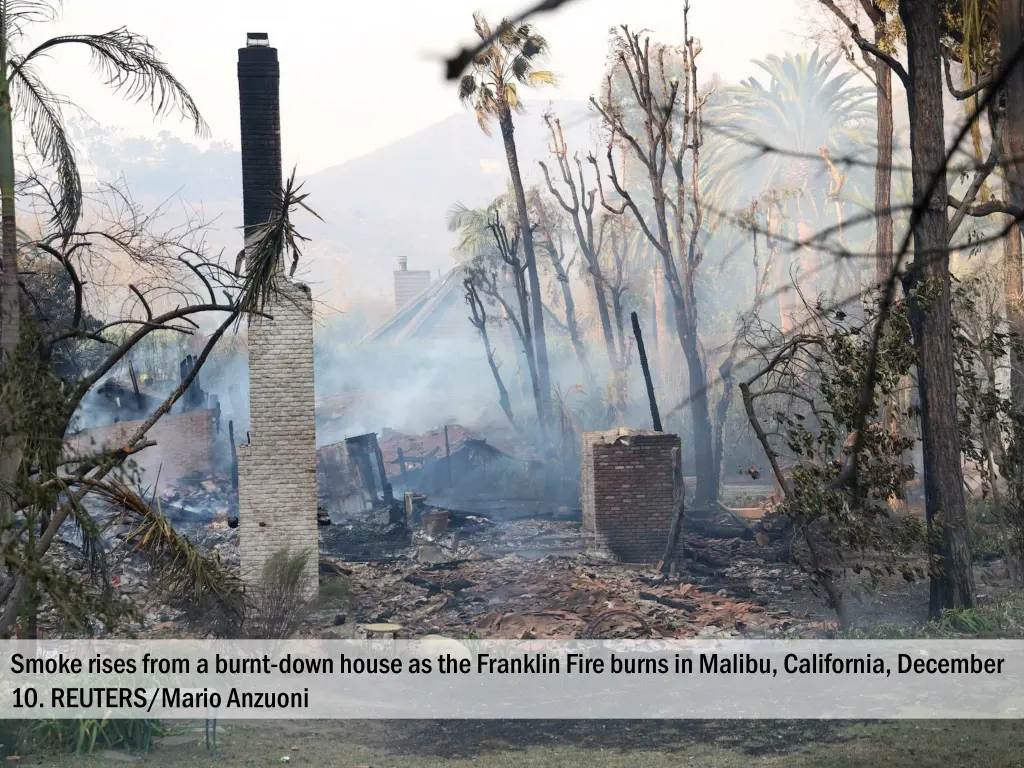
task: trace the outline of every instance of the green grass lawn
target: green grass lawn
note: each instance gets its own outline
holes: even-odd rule
[[[930,767],[983,766],[990,768],[1024,766],[1024,725],[1014,721],[909,721],[860,724],[823,721],[368,721],[356,722],[308,721],[300,722],[227,723],[219,726],[217,762],[204,746],[202,729],[179,729],[138,764],[170,768],[218,765],[235,767],[280,765],[287,755],[288,765],[328,768],[658,768],[673,766],[703,766],[711,768],[777,766],[786,768],[896,766]],[[85,757],[24,755],[14,764],[84,768],[128,764],[125,753],[103,753]]]

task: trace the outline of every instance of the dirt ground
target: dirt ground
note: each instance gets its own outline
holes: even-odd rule
[[[144,758],[114,751],[86,757],[23,756],[17,765],[46,765],[55,768],[87,768],[134,763],[162,768],[223,765],[241,768],[284,764],[322,768],[498,768],[530,766],[540,768],[605,768],[691,766],[738,768],[748,766],[865,768],[883,765],[926,767],[979,766],[998,768],[1024,766],[1024,730],[1014,721],[910,721],[875,723],[809,721],[347,721],[266,722],[229,723],[219,726],[216,761],[203,742],[202,725],[177,729]]]

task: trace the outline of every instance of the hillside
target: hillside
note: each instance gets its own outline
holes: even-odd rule
[[[507,188],[507,166],[497,125],[489,138],[480,129],[472,112],[464,111],[361,157],[310,175],[305,181],[312,207],[325,219],[323,223],[304,217],[299,230],[312,238],[302,272],[322,300],[334,305],[356,296],[391,298],[391,273],[400,254],[408,256],[410,268],[445,272],[452,266],[451,249],[456,239],[445,229],[445,213],[456,200],[471,206],[484,205]],[[137,200],[149,206],[177,193],[190,205],[201,206],[207,218],[217,217],[218,231],[210,241],[229,249],[237,247],[240,212],[240,161],[238,152],[222,144],[204,150],[165,136],[157,141],[122,137],[112,131],[81,129],[77,136],[99,178],[111,179],[123,174]],[[543,182],[536,162],[547,157],[549,138],[541,117],[550,104],[561,118],[570,149],[587,152],[596,123],[584,102],[537,101],[528,105],[528,112],[516,118],[516,135],[521,167],[528,183]]]

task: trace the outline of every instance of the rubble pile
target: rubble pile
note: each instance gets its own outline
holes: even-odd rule
[[[194,473],[183,478],[172,486],[165,485],[159,495],[163,513],[170,519],[187,523],[192,521],[197,523],[220,517],[237,515],[237,493],[232,487],[230,477],[224,473]]]
[[[782,521],[769,516],[749,527],[749,534],[728,539],[688,532],[681,543],[682,564],[678,573],[667,581],[650,566],[627,565],[586,554],[587,540],[579,522],[548,519],[503,520],[427,505],[418,497],[419,517],[444,518],[444,525],[423,527],[423,520],[397,521],[389,507],[347,516],[319,529],[322,578],[346,580],[345,633],[362,624],[388,622],[403,626],[403,636],[416,637],[428,634],[501,639],[566,638],[590,636],[671,638],[757,636],[818,632],[826,624],[810,622],[792,594],[808,587],[807,575],[773,556]],[[192,477],[160,494],[162,508],[178,529],[200,548],[216,551],[227,567],[239,568],[238,530],[229,524],[235,498],[227,475]],[[131,631],[143,634],[178,632],[177,611],[151,601],[149,566],[144,557],[120,549],[111,560],[107,578],[116,591],[142,608],[145,620]],[[308,632],[337,637],[337,614],[314,618]],[[73,547],[64,547],[69,569],[81,567],[82,554]],[[127,532],[111,527],[112,544]]]
[[[534,560],[512,555],[496,558],[476,553],[463,559],[437,564],[407,562],[379,563],[351,563],[345,565],[354,608],[365,613],[357,618],[364,623],[385,621],[400,624],[409,637],[438,633],[450,636],[505,639],[572,638],[583,636],[590,624],[606,613],[610,615],[601,623],[600,636],[610,638],[649,636],[663,638],[721,637],[780,634],[793,626],[798,617],[786,610],[769,610],[750,601],[738,601],[688,582],[667,582],[635,567],[613,564],[580,555],[572,557],[550,555]]]
[[[398,448],[406,455],[412,457],[444,456],[445,448],[445,435],[443,429],[436,429],[420,435],[407,435],[395,430],[385,428],[378,436],[378,444],[390,474],[398,457]],[[482,439],[482,436],[458,425],[449,425],[448,432],[449,448],[453,449],[467,440]]]
[[[806,587],[807,577],[791,566],[767,563],[757,557],[762,548],[756,541],[707,539],[688,534],[685,549],[688,555],[681,577],[668,582],[649,567],[614,563],[585,553],[585,537],[578,522],[528,520],[501,522],[466,515],[453,517],[450,528],[432,537],[422,529],[401,533],[403,526],[381,526],[353,520],[321,533],[322,555],[332,573],[342,573],[348,583],[356,623],[390,622],[402,625],[407,636],[439,633],[457,637],[517,638],[567,638],[583,636],[589,624],[610,611],[624,611],[601,622],[602,637],[635,637],[648,635],[667,638],[750,635],[778,635],[808,622],[781,606],[769,610],[775,597]]]

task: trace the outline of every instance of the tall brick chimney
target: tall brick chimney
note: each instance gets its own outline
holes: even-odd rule
[[[308,287],[287,279],[282,266],[277,292],[266,309],[269,317],[250,316],[248,330],[250,405],[250,442],[237,447],[239,506],[239,536],[242,579],[251,586],[260,584],[267,561],[281,550],[308,555],[303,588],[310,596],[317,592],[318,553],[313,322],[312,296]],[[251,228],[264,224],[274,215],[282,185],[278,55],[265,33],[248,33],[246,47],[239,49],[238,61],[244,220],[247,249],[253,245]]]
[[[237,68],[240,108],[244,225],[248,234],[251,228],[262,224],[271,218],[282,186],[282,161],[279,94],[280,72],[277,48],[270,47],[267,33],[248,33],[246,47],[239,49]]]

